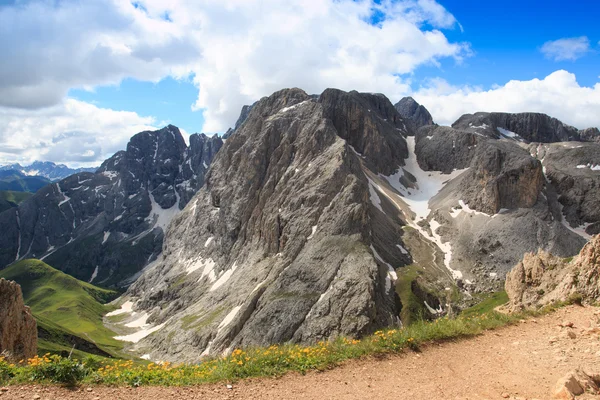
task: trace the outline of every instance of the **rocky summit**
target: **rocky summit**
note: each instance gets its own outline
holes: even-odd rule
[[[523,114],[512,114],[503,119],[471,121],[465,115],[451,128],[428,124],[419,128],[383,95],[327,89],[320,96],[311,96],[299,89],[285,89],[244,108],[238,124],[216,156],[202,188],[172,220],[160,256],[129,289],[122,301],[126,324],[143,314],[148,324],[128,338],[132,349],[150,359],[195,361],[204,356],[225,353],[234,348],[288,342],[310,343],[343,335],[359,336],[386,326],[408,323],[413,315],[432,319],[473,303],[473,294],[502,288],[505,274],[527,253],[541,248],[565,258],[577,254],[600,223],[594,203],[600,196],[598,184],[599,145],[573,133],[545,115],[517,124]]]
[[[160,130],[143,132],[132,137],[125,151],[120,151],[103,163],[96,173],[78,173],[44,187],[19,206],[0,213],[0,225],[4,228],[0,239],[0,268],[26,258],[39,258],[81,280],[107,286],[126,286],[137,277],[142,269],[156,259],[162,248],[163,236],[170,221],[186,204],[204,182],[205,175],[214,156],[222,144],[221,138],[195,134],[190,136],[190,145],[187,146],[178,128],[170,125]]]
[[[435,125],[432,117],[428,110],[423,106],[418,103],[411,97],[404,97],[397,103],[394,106],[398,112],[401,116],[409,121],[414,130],[428,125]]]
[[[21,288],[17,283],[0,278],[0,357],[5,357],[12,361],[28,359],[35,356],[37,352],[37,324],[29,308],[24,305]]]

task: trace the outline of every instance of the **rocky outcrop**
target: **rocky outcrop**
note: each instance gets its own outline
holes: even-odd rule
[[[16,282],[10,281],[0,278],[0,356],[6,357],[10,360],[21,360],[34,357],[37,353],[37,324],[31,313],[30,309],[24,305],[21,288]]]
[[[507,309],[512,311],[527,308],[538,308],[554,302],[572,300],[594,303],[600,301],[600,235],[596,235],[590,242],[585,245],[578,256],[570,262],[542,251],[535,253],[526,254],[523,260],[513,268],[506,278],[505,288],[509,298]]]
[[[105,285],[126,285],[161,252],[163,236],[172,217],[179,212],[202,185],[211,162],[222,144],[221,138],[195,134],[190,136],[190,147],[187,146],[178,128],[170,125],[160,130],[143,132],[132,137],[125,151],[120,151],[103,163],[96,173],[79,173],[45,187],[19,206],[0,214],[0,224],[4,230],[0,238],[0,268],[23,258],[39,258],[79,279]]]
[[[479,112],[474,114],[464,114],[451,126],[456,129],[470,131],[496,138],[508,138],[531,142],[548,143],[574,141],[598,141],[598,130],[594,128],[579,130],[545,114],[537,113],[494,113]]]
[[[519,147],[510,143],[486,142],[478,148],[470,165],[469,173],[470,177],[464,179],[461,192],[471,208],[489,214],[494,214],[503,209],[529,208],[536,204],[539,195],[543,186],[544,181],[541,163]]]
[[[434,122],[432,117],[428,110],[417,102],[411,97],[404,97],[397,103],[394,106],[400,115],[406,120],[410,121],[413,129],[418,129],[425,126],[434,125]]]
[[[369,166],[374,172],[389,175],[395,172],[399,166],[404,165],[404,161],[408,156],[407,144],[402,134],[413,134],[410,128],[385,96],[381,94],[359,93],[355,91],[347,92],[335,89],[327,89],[320,95],[319,102],[323,108],[323,117],[328,119],[332,122],[340,137],[344,140],[368,162]]]
[[[561,143],[547,145],[533,144],[529,146],[529,151],[542,161],[546,178],[556,192],[561,209],[560,216],[570,228],[591,235],[600,233],[600,143]]]

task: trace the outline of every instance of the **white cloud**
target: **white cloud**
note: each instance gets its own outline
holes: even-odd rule
[[[539,112],[548,114],[580,129],[591,127],[600,127],[600,83],[596,83],[593,87],[579,86],[575,75],[564,70],[557,70],[543,79],[534,79],[527,81],[510,81],[503,86],[497,86],[489,90],[470,87],[455,87],[442,80],[433,80],[429,86],[421,89],[413,94],[414,98],[429,110],[437,123],[445,125],[450,125],[462,115],[479,111],[498,112]]]
[[[97,107],[91,104],[71,99],[67,99],[57,105],[37,110],[23,110],[12,108],[0,107],[0,162],[20,162],[26,164],[35,160],[46,160],[78,166],[97,165],[117,151],[124,149],[130,137],[138,132],[155,128],[153,118],[140,116],[133,112],[111,110]]]
[[[583,56],[590,51],[590,42],[588,38],[584,36],[580,37],[566,38],[546,42],[541,48],[541,52],[548,58],[557,61],[570,60],[574,61]]]
[[[167,76],[183,77],[191,75],[200,92],[193,109],[204,110],[206,132],[223,131],[235,122],[241,106],[282,88],[297,86],[315,94],[328,87],[384,92],[394,96],[408,91],[410,81],[400,78],[423,64],[437,64],[441,58],[453,58],[459,61],[470,52],[467,44],[450,42],[440,30],[457,25],[456,19],[434,0],[357,0],[171,0],[142,0],[135,2],[116,0],[87,0],[63,2],[33,1],[0,8],[0,52],[11,55],[0,64],[0,106],[35,109],[60,104],[69,89],[119,83],[125,77],[155,81]],[[376,27],[368,21],[374,14],[382,17]]]

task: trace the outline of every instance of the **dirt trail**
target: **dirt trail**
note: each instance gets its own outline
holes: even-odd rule
[[[531,319],[517,325],[486,333],[476,338],[429,346],[420,353],[408,352],[402,355],[388,356],[381,360],[370,359],[350,362],[330,371],[305,375],[289,374],[279,379],[257,379],[238,382],[229,390],[222,384],[183,388],[121,388],[97,387],[72,390],[57,387],[11,386],[8,392],[0,395],[0,399],[32,399],[37,395],[41,399],[107,399],[114,400],[153,399],[379,399],[409,399],[413,400],[456,399],[503,399],[505,394],[514,399],[551,399],[552,389],[559,378],[579,366],[591,372],[600,373],[600,339],[598,334],[586,334],[582,331],[589,326],[591,320],[597,321],[600,316],[600,308],[571,306],[537,319]],[[573,321],[576,336],[573,340],[565,334],[568,329],[557,326],[564,321]],[[589,394],[577,399],[593,399]]]

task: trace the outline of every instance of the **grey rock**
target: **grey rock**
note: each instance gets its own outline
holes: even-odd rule
[[[409,120],[415,130],[422,127],[430,125],[435,125],[432,117],[428,110],[417,102],[411,97],[404,97],[397,103],[394,106],[401,116],[405,119]]]
[[[216,354],[241,346],[253,346],[284,342],[313,342],[343,335],[360,335],[398,322],[399,304],[387,263],[400,266],[410,263],[411,258],[390,243],[401,244],[403,232],[398,220],[389,218],[369,202],[369,185],[365,173],[367,166],[389,170],[375,155],[388,152],[391,161],[404,161],[390,149],[406,150],[406,144],[400,130],[404,123],[388,100],[378,96],[327,90],[316,101],[299,89],[286,89],[259,101],[252,109],[247,119],[225,143],[208,174],[205,185],[173,221],[166,239],[162,259],[129,288],[127,295],[136,301],[136,309],[152,313],[149,322],[165,326],[135,346],[139,349],[149,349],[161,359],[197,360],[203,354]]]
[[[221,138],[195,134],[190,137],[190,148],[187,147],[178,129],[171,125],[160,130],[143,132],[132,137],[125,151],[120,151],[103,163],[96,173],[79,173],[40,189],[36,194],[15,208],[0,213],[0,222],[6,229],[0,240],[0,267],[25,258],[41,258],[49,264],[81,280],[108,285],[127,285],[143,268],[160,254],[164,233],[171,217],[179,211],[203,184],[206,172],[215,154],[222,144]]]
[[[495,138],[512,137],[511,132],[518,135],[515,139],[527,142],[536,142],[547,143],[573,141],[598,141],[598,129],[590,128],[581,131],[545,114],[537,113],[491,113],[480,112],[473,114],[464,114],[451,126],[456,129],[476,132],[483,135]]]

